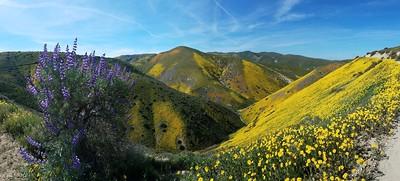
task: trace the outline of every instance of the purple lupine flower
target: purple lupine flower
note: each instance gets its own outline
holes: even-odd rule
[[[84,129],[81,129],[78,131],[73,135],[71,143],[72,143],[73,148],[75,148],[84,135],[85,133]]]
[[[28,136],[27,135],[26,139],[28,143],[32,146],[36,148],[41,148],[42,145],[38,142],[33,139],[32,137]]]
[[[43,80],[42,77],[42,66],[40,62],[39,61],[39,65],[36,66],[35,73],[35,78],[38,80],[42,81]]]
[[[75,38],[73,45],[72,52],[71,53],[75,56],[76,55],[77,45],[77,38]]]
[[[45,121],[45,125],[48,131],[54,135],[58,135],[59,131],[59,129],[48,119],[49,120]]]
[[[72,159],[72,163],[71,167],[75,169],[79,169],[81,164],[80,161],[80,160],[76,154],[73,154]]]
[[[56,48],[55,46],[52,58],[53,69],[54,71],[58,71],[59,67],[59,62],[58,64],[60,50],[60,46],[57,42]]]
[[[67,44],[66,52],[67,66],[67,70],[68,70],[72,69],[75,65],[74,52],[69,52],[69,48]]]
[[[40,99],[40,103],[39,103],[42,110],[47,110],[49,105],[49,99],[46,97],[44,97],[41,101]]]
[[[53,76],[52,78],[51,74],[48,74],[48,79],[46,80],[51,81],[53,80]]]
[[[59,67],[59,72],[61,81],[63,81],[65,78],[65,71],[66,69],[64,61],[61,57],[59,60],[59,65],[58,69]]]
[[[41,54],[40,59],[40,63],[41,63],[43,67],[46,66],[47,62],[48,64],[48,57],[47,44],[44,44],[44,49],[42,53]]]
[[[67,100],[70,96],[70,94],[68,88],[64,86],[62,86],[61,90],[64,100]]]
[[[97,76],[101,76],[105,74],[104,73],[106,69],[106,64],[107,66],[105,59],[105,54],[103,54],[100,58],[99,64],[98,64],[96,72],[97,74]]]
[[[111,67],[108,71],[107,77],[106,78],[109,83],[113,78],[114,76],[114,72],[112,68]]]
[[[82,60],[82,65],[81,69],[82,67],[82,72],[86,72],[89,68],[89,58],[86,52]]]
[[[26,149],[21,147],[19,151],[20,154],[24,160],[31,164],[39,162],[38,161],[38,159],[34,157],[34,156],[29,153],[28,152]]]
[[[29,82],[27,88],[29,92],[33,95],[37,95],[38,93],[38,91],[35,86],[30,83]]]

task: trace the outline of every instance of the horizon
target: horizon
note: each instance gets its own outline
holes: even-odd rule
[[[370,0],[359,2],[336,1],[323,3],[311,0],[279,0],[250,3],[240,0],[233,3],[221,0],[207,0],[199,2],[159,1],[160,0],[110,2],[89,0],[83,1],[58,1],[38,0],[31,2],[24,0],[13,1],[7,0],[0,0],[0,52],[9,51],[39,51],[46,42],[51,50],[58,41],[64,51],[67,44],[71,45],[76,36],[79,44],[78,54],[95,50],[101,54],[105,53],[108,57],[147,53],[157,53],[164,52],[179,46],[186,46],[205,52],[240,52],[244,51],[259,52],[273,52],[334,60],[349,59],[371,51],[399,45],[400,23],[393,21],[392,17],[400,15],[396,8],[400,3],[395,0],[390,0],[383,2],[376,0]]]

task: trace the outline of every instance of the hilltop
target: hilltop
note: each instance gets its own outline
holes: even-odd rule
[[[143,71],[147,74],[163,82],[169,86],[184,93],[204,98],[224,105],[234,109],[241,108],[274,92],[288,84],[292,80],[284,75],[268,67],[240,57],[223,56],[205,53],[189,47],[180,46],[168,51],[158,54],[147,60],[134,64],[137,68]]]
[[[230,52],[226,53],[216,52],[210,52],[216,55],[221,55],[231,57],[238,57],[242,59],[246,59],[261,64],[270,68],[280,73],[293,80],[295,80],[305,75],[310,72],[316,68],[327,65],[338,61],[307,57],[298,55],[286,54],[282,54],[274,52],[261,52],[257,53],[249,51],[244,51],[242,52]]]

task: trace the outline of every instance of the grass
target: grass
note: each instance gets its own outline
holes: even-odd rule
[[[35,113],[28,111],[22,107],[6,101],[0,99],[0,128],[13,136],[17,140],[22,144],[26,144],[25,137],[30,135],[33,136],[37,136],[37,131],[41,126],[41,117]]]

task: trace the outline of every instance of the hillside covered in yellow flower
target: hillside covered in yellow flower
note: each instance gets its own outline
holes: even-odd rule
[[[400,104],[400,64],[394,60],[388,59],[359,58],[345,65],[304,89],[284,100],[272,111],[263,118],[259,118],[232,136],[231,140],[224,143],[220,148],[216,149],[213,156],[209,159],[200,161],[192,165],[191,172],[187,176],[194,180],[293,180],[297,181],[304,180],[373,180],[378,178],[374,174],[374,161],[379,160],[384,152],[378,138],[391,132],[396,124],[395,119],[399,116]]]
[[[373,58],[358,58],[337,69],[314,83],[294,94],[288,96],[284,99],[279,101],[268,101],[276,99],[276,95],[272,95],[252,105],[245,109],[241,113],[248,123],[248,125],[235,133],[229,141],[224,143],[223,146],[231,146],[244,144],[258,139],[260,135],[274,132],[287,127],[311,120],[321,122],[336,115],[342,115],[351,112],[357,107],[366,104],[372,96],[377,94],[380,87],[392,76],[390,71],[397,70],[398,64],[393,60],[384,60]],[[283,89],[290,89],[290,85]],[[292,83],[297,85],[297,82]]]

